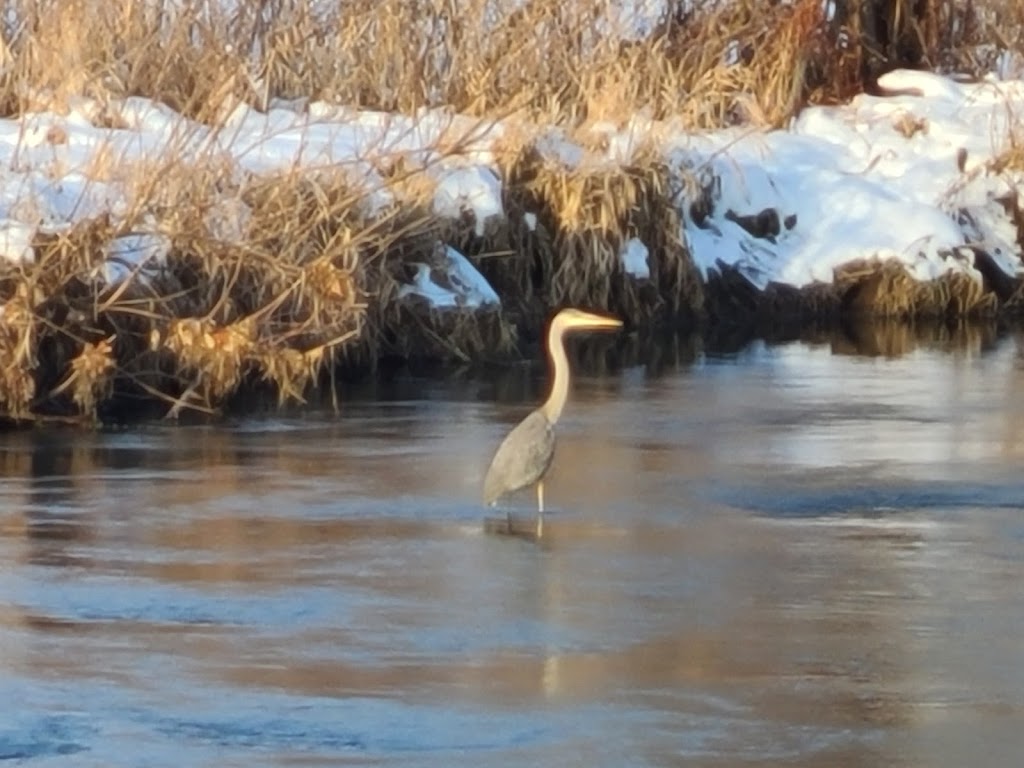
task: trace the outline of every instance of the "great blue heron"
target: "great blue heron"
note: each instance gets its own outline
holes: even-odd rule
[[[574,309],[564,309],[557,314],[550,324],[547,342],[553,377],[550,393],[546,401],[531,413],[508,434],[498,448],[485,477],[483,496],[485,505],[493,505],[502,495],[536,483],[537,493],[537,537],[543,533],[543,479],[552,461],[555,444],[554,426],[562,411],[568,395],[570,372],[563,341],[565,333],[579,330],[617,328],[623,324],[619,319],[589,313]]]

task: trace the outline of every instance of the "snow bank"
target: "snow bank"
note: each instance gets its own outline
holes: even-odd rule
[[[767,132],[732,129],[697,136],[638,116],[621,125],[594,125],[601,151],[571,140],[562,132],[536,129],[538,151],[566,167],[625,162],[652,148],[676,171],[683,238],[703,276],[730,265],[760,288],[774,281],[797,286],[832,281],[835,268],[856,259],[896,259],[921,281],[955,270],[977,277],[971,244],[986,250],[1009,276],[1022,273],[1016,226],[1007,210],[1020,203],[1021,172],[993,169],[992,160],[1023,138],[1024,81],[965,83],[926,73],[900,71],[881,78],[884,97],[860,96],[846,106],[808,108],[785,130]],[[0,159],[6,178],[0,189],[0,256],[17,264],[31,262],[34,232],[59,230],[86,219],[109,214],[116,223],[139,209],[140,171],[172,158],[197,165],[215,163],[227,168],[223,210],[209,214],[209,237],[243,238],[247,216],[234,194],[244,178],[293,171],[337,170],[363,188],[369,213],[395,202],[388,174],[397,167],[421,171],[431,185],[436,216],[471,221],[477,236],[484,236],[489,222],[504,217],[503,185],[493,154],[507,127],[434,110],[407,116],[349,109],[321,103],[278,103],[265,114],[241,105],[217,128],[201,125],[144,98],[101,105],[82,98],[65,114],[42,112],[0,121]],[[463,255],[448,248],[443,263],[449,285],[437,287],[438,264],[422,265],[408,291],[441,306],[487,306],[498,298]],[[168,251],[157,230],[113,246],[97,276],[115,283],[161,261]],[[638,240],[626,242],[620,259],[626,279],[649,279],[648,249]],[[702,181],[710,204],[704,215],[694,217],[685,179]],[[525,222],[535,228],[537,212],[525,211]]]
[[[787,131],[748,134],[732,131],[701,137],[677,136],[669,138],[669,154],[677,164],[714,178],[713,213],[702,223],[687,217],[685,232],[697,265],[705,275],[722,264],[733,266],[761,289],[772,281],[801,286],[814,282],[830,283],[834,268],[858,258],[896,259],[918,280],[931,280],[950,270],[976,275],[972,253],[962,247],[976,243],[993,256],[1008,275],[1022,272],[1015,224],[1001,199],[1019,199],[1021,172],[993,173],[988,164],[1010,147],[1011,136],[1023,137],[1024,82],[989,82],[961,85],[941,76],[899,70],[881,78],[878,85],[890,95],[884,97],[860,96],[844,107],[805,109]],[[755,236],[735,220],[771,209],[783,224],[772,237]]]

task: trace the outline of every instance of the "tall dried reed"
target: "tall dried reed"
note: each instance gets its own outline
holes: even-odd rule
[[[485,0],[351,0],[338,4],[311,4],[301,0],[246,0],[234,3],[182,0],[9,0],[3,4],[6,27],[0,52],[0,108],[8,115],[43,102],[59,104],[74,96],[111,97],[146,94],[188,115],[211,121],[241,100],[262,109],[275,99],[315,99],[375,109],[408,111],[441,104],[470,115],[521,114],[562,124],[646,111],[652,117],[674,116],[700,128],[751,119],[778,124],[805,102],[844,99],[881,68],[905,65],[986,72],[1000,51],[1020,51],[1024,36],[1024,8],[1012,0],[927,0],[851,0],[766,3],[759,0],[666,0],[658,17],[627,11],[618,0],[531,0],[514,4]]]

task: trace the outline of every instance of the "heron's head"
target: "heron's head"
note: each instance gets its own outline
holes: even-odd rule
[[[623,325],[622,321],[614,317],[596,314],[572,308],[562,309],[552,321],[552,330],[558,330],[563,332],[575,330],[593,330],[618,328]]]

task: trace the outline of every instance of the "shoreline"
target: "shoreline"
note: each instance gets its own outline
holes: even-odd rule
[[[959,350],[972,357],[1010,337],[1024,338],[1024,323],[1017,318],[1006,321],[993,317],[974,320],[904,320],[848,317],[823,322],[783,321],[764,324],[751,323],[706,325],[702,328],[666,328],[574,339],[567,349],[574,371],[583,376],[615,375],[630,369],[642,369],[647,376],[661,377],[699,364],[704,359],[742,354],[753,345],[782,346],[794,343],[829,347],[835,355],[895,359],[937,346]],[[255,377],[247,378],[213,410],[181,408],[170,418],[170,407],[159,397],[144,398],[115,392],[98,406],[96,416],[46,411],[19,421],[0,416],[0,429],[57,426],[120,428],[171,421],[184,424],[220,423],[227,419],[293,415],[310,412],[342,413],[352,396],[364,398],[388,382],[403,377],[428,380],[452,378],[486,381],[511,376],[524,379],[519,386],[533,392],[533,399],[541,398],[547,385],[547,363],[540,337],[526,337],[517,354],[502,358],[480,358],[464,361],[431,356],[384,356],[371,368],[345,368],[323,373],[303,394],[305,399],[281,402],[276,388]]]
[[[668,227],[640,230],[630,221],[617,233],[588,232],[559,250],[538,224],[513,228],[508,217],[490,224],[485,237],[471,218],[458,227],[444,217],[422,217],[411,232],[396,224],[389,239],[335,253],[317,242],[310,257],[295,257],[311,244],[296,243],[282,259],[255,259],[247,243],[214,252],[169,248],[155,270],[144,259],[132,262],[120,281],[83,280],[82,269],[94,269],[92,251],[121,237],[108,219],[86,220],[63,234],[34,236],[34,259],[0,275],[8,299],[3,305],[0,345],[15,363],[4,370],[0,398],[7,406],[0,415],[10,424],[58,419],[76,423],[101,423],[122,418],[119,412],[134,400],[149,400],[142,409],[177,417],[185,410],[212,415],[247,393],[275,390],[280,402],[302,402],[308,393],[332,379],[371,375],[382,359],[428,361],[444,366],[498,363],[533,356],[547,316],[567,304],[616,314],[632,333],[771,336],[780,328],[786,336],[865,323],[954,327],[962,323],[1008,326],[1024,321],[1024,277],[1008,275],[977,250],[978,278],[954,270],[922,282],[897,260],[861,260],[842,265],[832,282],[796,286],[770,281],[761,289],[737,268],[723,263],[702,279],[684,242],[668,243],[670,228],[680,226],[676,207],[666,196],[649,202],[669,220]],[[623,260],[596,260],[573,273],[573,259],[600,250],[613,253],[628,231],[639,241],[667,243],[645,252],[647,275],[630,275]],[[322,239],[324,226],[340,232],[346,213],[328,208],[311,229]],[[279,274],[277,287],[262,292],[260,272],[249,272],[252,264]],[[187,295],[207,292],[205,304],[187,301]],[[540,221],[556,212],[534,206]],[[414,213],[401,211],[395,221],[414,220]],[[506,184],[506,200],[523,191]],[[490,302],[473,298],[490,289]],[[301,179],[292,193],[301,202]],[[58,289],[42,292],[43,280]]]
[[[271,391],[282,406],[337,378],[367,375],[385,359],[429,359],[447,365],[499,363],[528,356],[549,315],[566,306],[613,314],[638,334],[834,326],[867,319],[905,323],[1019,322],[1024,316],[1024,63],[1008,50],[964,79],[890,64],[869,76],[856,59],[871,40],[843,38],[844,20],[818,3],[775,6],[762,23],[783,34],[737,58],[737,43],[753,33],[740,2],[681,18],[593,36],[588,6],[534,4],[501,18],[490,32],[450,26],[390,28],[372,45],[349,22],[377,16],[370,4],[281,19],[248,38],[205,3],[201,15],[150,15],[134,6],[78,18],[83,8],[54,6],[53,25],[26,25],[11,43],[0,134],[0,378],[0,419],[28,424],[48,417],[103,424],[125,403],[151,403],[166,416],[218,413],[241,392]],[[541,78],[505,36],[526,29],[564,55]],[[400,54],[420,34],[442,54],[434,71]],[[720,53],[689,59],[692,35]],[[357,66],[317,68],[326,61],[350,61],[354,49],[367,58]],[[453,72],[445,55],[489,52],[460,60],[468,70]],[[491,76],[500,71],[523,90],[503,91]],[[260,18],[259,2],[238,7],[239,18]],[[580,82],[564,93],[559,76],[573,72]],[[980,42],[964,39],[956,50],[967,56]],[[41,9],[26,3],[17,12],[33,20]],[[932,18],[960,30],[958,16]],[[167,66],[193,79],[164,78]],[[954,38],[929,44],[954,51]],[[821,79],[816,91],[800,73]],[[485,7],[469,4],[466,19]]]

